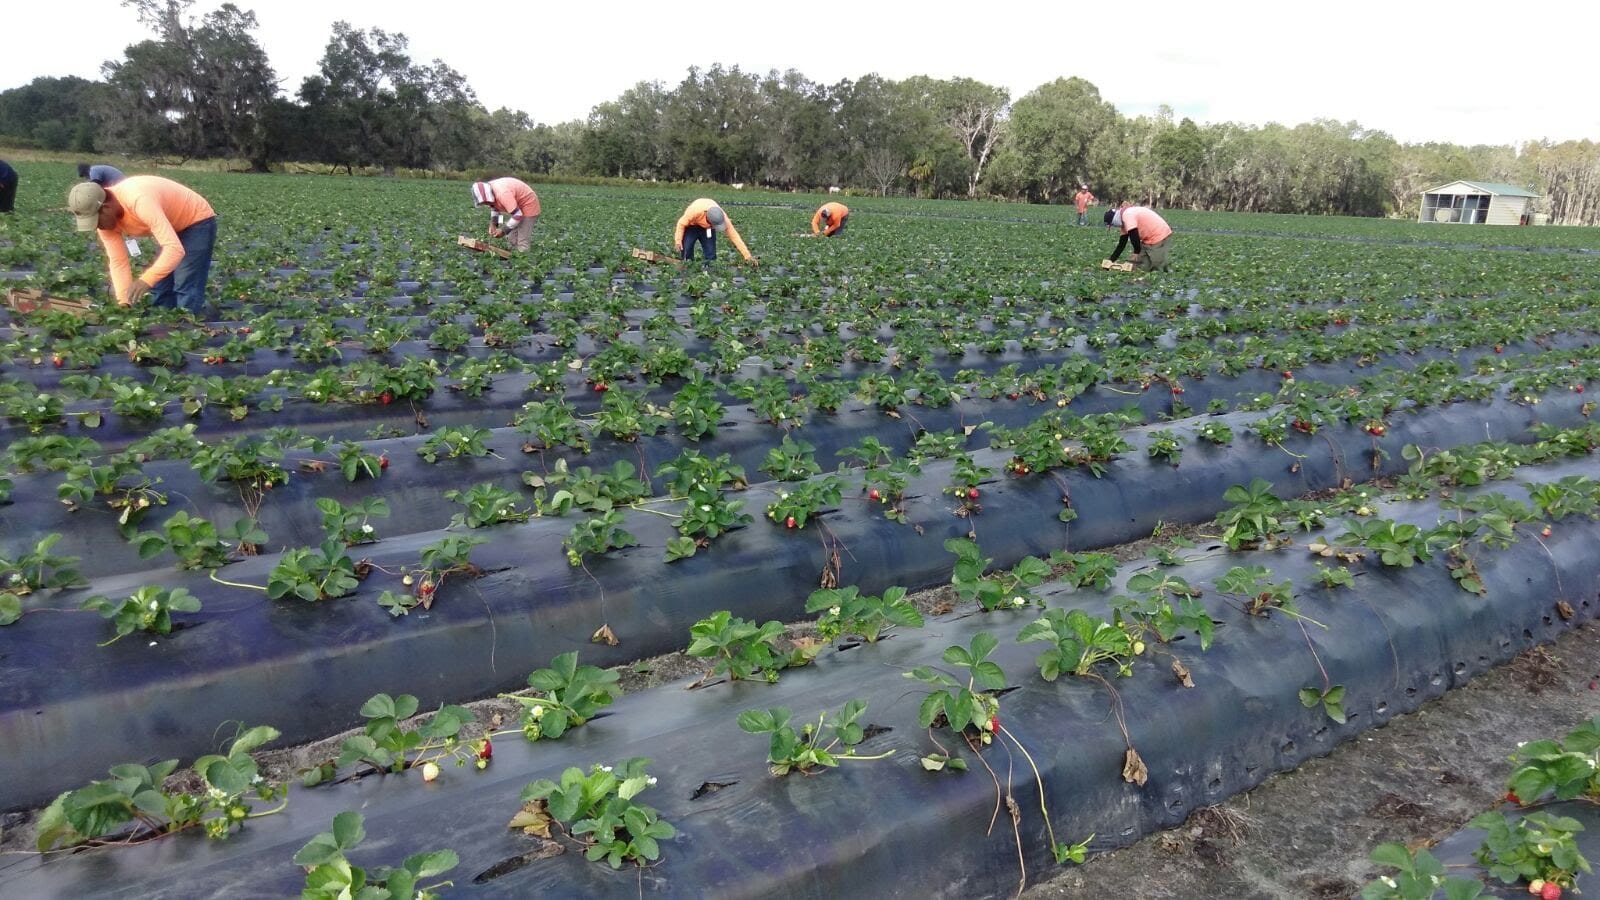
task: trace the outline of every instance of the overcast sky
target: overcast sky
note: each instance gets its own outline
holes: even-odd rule
[[[1335,3],[1114,0],[975,3],[926,0],[827,2],[639,2],[623,0],[445,3],[408,0],[236,0],[261,20],[257,34],[289,95],[316,67],[335,19],[406,33],[418,62],[440,58],[464,74],[485,106],[521,108],[543,123],[579,118],[641,79],[679,83],[689,65],[735,64],[748,71],[794,68],[827,84],[875,71],[889,78],[968,76],[1009,88],[1014,99],[1057,76],[1084,76],[1126,115],[1149,112],[1164,103],[1195,120],[1293,124],[1318,118],[1354,120],[1408,142],[1515,143],[1532,139],[1600,138],[1593,43],[1600,30],[1600,1],[1554,0],[1540,4],[1350,0]],[[146,35],[132,11],[113,0],[17,3],[7,12],[0,61],[0,90],[42,75],[98,77],[100,65]],[[197,0],[195,11],[215,9],[215,0]]]

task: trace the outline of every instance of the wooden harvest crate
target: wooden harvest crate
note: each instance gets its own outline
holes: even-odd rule
[[[1113,262],[1109,260],[1102,260],[1099,268],[1103,269],[1127,272],[1132,272],[1135,265],[1131,262]]]
[[[23,313],[39,311],[60,311],[80,316],[86,315],[93,307],[90,301],[49,296],[37,289],[10,289],[4,297],[4,306]]]
[[[461,234],[458,238],[458,245],[480,252],[486,252],[491,253],[503,259],[510,259],[512,255],[510,251]]]

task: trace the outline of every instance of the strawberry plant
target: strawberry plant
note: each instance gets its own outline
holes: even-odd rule
[[[378,541],[371,519],[378,517],[389,517],[390,510],[386,500],[378,496],[369,496],[347,506],[331,498],[317,498],[315,504],[322,517],[322,528],[328,540],[340,542],[347,547]]]
[[[513,427],[530,438],[523,446],[525,453],[562,446],[567,446],[584,453],[589,452],[589,443],[585,435],[585,429],[572,406],[562,399],[554,399],[547,401],[536,401],[525,404],[514,418]]]
[[[301,548],[285,551],[269,575],[266,591],[270,600],[292,596],[308,601],[317,601],[342,597],[354,591],[359,584],[355,564],[345,551],[345,545],[338,540],[327,540],[318,548]]]
[[[1078,676],[1088,676],[1097,664],[1108,661],[1116,666],[1118,676],[1127,677],[1132,676],[1132,658],[1144,652],[1144,643],[1133,636],[1122,625],[1095,618],[1080,610],[1049,609],[1037,620],[1024,627],[1016,639],[1020,642],[1047,641],[1054,645],[1035,658],[1041,675],[1047,681],[1054,681],[1063,672]]]
[[[989,744],[998,728],[998,701],[993,692],[1005,688],[1005,675],[1000,666],[987,658],[998,645],[998,639],[985,631],[974,636],[968,647],[954,646],[946,648],[941,657],[945,664],[966,672],[965,683],[942,671],[929,667],[917,667],[903,676],[934,688],[919,704],[918,721],[923,728],[932,728],[940,720],[959,736],[972,727],[982,744]]]
[[[1252,480],[1248,486],[1233,485],[1224,494],[1224,501],[1235,505],[1218,514],[1216,522],[1224,528],[1222,539],[1230,550],[1251,549],[1272,542],[1283,529],[1279,517],[1285,504],[1273,494],[1270,483],[1258,478]]]
[[[1063,570],[1060,579],[1076,587],[1092,587],[1098,590],[1108,589],[1118,568],[1116,557],[1104,552],[1070,552],[1058,550],[1052,552],[1049,558],[1049,565]]]
[[[176,612],[198,612],[201,607],[200,600],[182,588],[167,589],[156,586],[145,586],[137,590],[130,596],[120,601],[114,601],[102,596],[93,596],[83,601],[82,608],[97,612],[112,622],[117,634],[102,647],[136,631],[165,635],[172,631],[171,613]]]
[[[426,885],[421,883],[445,873],[459,865],[458,855],[449,849],[413,854],[397,868],[380,868],[370,872],[351,863],[345,854],[365,839],[364,819],[359,812],[347,811],[334,816],[331,830],[317,834],[294,855],[293,862],[306,870],[306,882],[301,894],[302,900],[344,900],[349,897],[364,900],[436,900],[440,888],[451,886],[452,882],[447,881]]]
[[[806,613],[822,613],[817,622],[818,633],[824,640],[832,640],[844,635],[855,635],[870,643],[875,643],[884,630],[893,626],[919,628],[924,626],[923,614],[906,598],[907,590],[899,586],[887,588],[881,597],[861,595],[857,586],[816,590],[807,598]]]
[[[1251,616],[1265,616],[1275,610],[1280,610],[1293,617],[1299,617],[1293,598],[1293,587],[1291,581],[1271,582],[1271,574],[1264,566],[1235,566],[1215,581],[1215,586],[1219,592],[1242,598],[1242,610]]]
[[[1488,871],[1491,876],[1506,884],[1536,880],[1571,890],[1578,875],[1591,873],[1591,866],[1578,847],[1574,835],[1583,830],[1583,825],[1574,819],[1543,812],[1529,813],[1516,820],[1496,811],[1490,811],[1475,817],[1469,824],[1486,832],[1483,844],[1473,855]]]
[[[984,573],[993,560],[983,556],[976,543],[964,538],[947,539],[943,547],[957,556],[950,582],[962,600],[976,601],[985,612],[1003,608],[1020,608],[1031,604],[1044,605],[1030,590],[1044,582],[1050,575],[1050,567],[1037,557],[1024,557],[1009,571],[997,572],[985,577]]]
[[[1150,441],[1147,447],[1148,456],[1153,459],[1163,459],[1176,468],[1181,460],[1182,450],[1182,442],[1176,433],[1169,430],[1157,430],[1150,435]]]
[[[69,509],[74,511],[96,498],[102,498],[107,506],[118,513],[118,524],[125,528],[136,524],[150,508],[166,504],[167,496],[153,488],[157,482],[145,476],[139,464],[128,458],[115,458],[105,465],[95,465],[87,461],[72,463],[67,469],[67,476],[57,488],[58,499]]]
[[[606,392],[599,411],[594,419],[596,429],[617,439],[627,442],[635,442],[639,437],[655,435],[667,424],[668,418],[642,396],[625,391],[616,390]]]
[[[1198,599],[1202,592],[1180,577],[1144,571],[1130,577],[1126,586],[1135,596],[1118,595],[1112,599],[1115,623],[1134,635],[1150,634],[1163,643],[1171,643],[1181,631],[1190,630],[1198,635],[1202,652],[1209,649],[1214,634],[1215,622]]]
[[[686,498],[698,490],[743,490],[747,483],[744,468],[732,464],[730,455],[726,453],[713,457],[703,455],[689,448],[673,459],[662,464],[656,469],[655,476],[663,480],[670,496]]]
[[[821,473],[821,468],[816,462],[814,456],[815,447],[807,441],[795,441],[791,436],[786,434],[782,439],[780,446],[770,449],[759,469],[779,481],[796,482]]]
[[[533,516],[533,512],[520,507],[518,495],[491,482],[476,484],[465,491],[457,490],[446,491],[444,497],[465,507],[465,511],[452,516],[451,526],[477,528],[512,522],[525,522]]]
[[[1387,843],[1374,848],[1370,858],[1373,863],[1396,870],[1394,875],[1381,876],[1364,887],[1359,900],[1433,900],[1442,888],[1445,900],[1476,900],[1483,895],[1483,885],[1476,880],[1446,877],[1446,867],[1426,849],[1411,850],[1401,844]]]
[[[622,527],[623,515],[619,509],[608,509],[603,512],[575,524],[563,541],[569,563],[574,567],[583,566],[583,557],[590,555],[602,555],[613,550],[638,545],[637,539]]]
[[[749,680],[758,676],[769,683],[776,683],[780,669],[807,664],[813,653],[804,645],[787,651],[781,648],[783,625],[773,620],[759,626],[725,611],[720,611],[695,623],[690,630],[691,642],[685,652],[688,656],[712,660],[712,665],[702,677],[699,684],[719,675],[726,675],[733,680]]]
[[[727,499],[721,492],[713,488],[697,487],[690,491],[677,525],[680,536],[668,542],[666,560],[670,562],[692,556],[721,534],[749,523],[752,517],[741,512],[745,501]]]
[[[1510,793],[1524,803],[1537,803],[1550,794],[1558,802],[1582,797],[1591,800],[1600,799],[1600,716],[1580,725],[1560,740],[1546,740],[1532,741],[1519,746],[1512,758],[1518,765],[1509,778],[1508,785]]]
[[[21,597],[42,590],[76,587],[87,583],[76,571],[77,557],[53,555],[49,550],[62,539],[60,533],[52,533],[39,540],[32,551],[12,558],[0,556],[0,625],[13,624],[21,615]]]
[[[536,670],[527,678],[531,693],[500,695],[522,705],[521,732],[527,740],[558,739],[570,729],[583,725],[614,700],[619,693],[617,673],[592,666],[578,666],[576,652],[567,652],[556,657],[549,668]]]
[[[769,736],[768,764],[772,776],[782,777],[794,770],[807,775],[819,768],[836,768],[842,760],[878,760],[894,754],[893,750],[874,756],[864,756],[856,754],[856,747],[866,735],[859,721],[867,705],[861,700],[850,700],[836,713],[821,712],[815,724],[807,722],[798,732],[790,725],[791,711],[784,706],[765,710],[746,710],[738,716],[738,725],[745,733]]]
[[[415,715],[418,709],[417,698],[407,693],[394,697],[380,692],[361,706],[360,715],[368,721],[362,733],[343,740],[336,765],[340,767],[364,763],[380,771],[396,772],[419,767],[442,756],[459,755],[462,743],[458,736],[462,727],[473,720],[473,713],[462,706],[444,705],[425,723],[409,730],[401,727],[401,723]],[[307,786],[312,786],[323,778],[307,779]],[[314,775],[325,776],[326,770],[313,770]]]
[[[697,374],[680,389],[670,403],[669,412],[680,433],[690,440],[697,441],[715,436],[716,429],[723,416],[725,408],[718,398],[718,388]]]
[[[494,454],[485,442],[493,436],[489,429],[467,426],[440,428],[421,444],[416,451],[426,462],[437,463],[440,458],[454,459],[464,457],[480,458]]]
[[[340,471],[347,482],[353,482],[361,478],[377,479],[388,466],[388,459],[384,456],[368,453],[362,445],[347,440],[341,444],[335,452]]]
[[[1373,519],[1368,521],[1354,520],[1347,522],[1348,531],[1336,538],[1335,544],[1347,547],[1363,547],[1375,553],[1384,565],[1408,568],[1431,559],[1433,554],[1429,544],[1429,534],[1416,525],[1383,519]]]
[[[823,510],[840,504],[845,484],[841,478],[830,475],[798,483],[787,490],[780,490],[775,500],[766,507],[766,515],[768,519],[789,529],[801,529]]]
[[[619,773],[610,766],[595,765],[587,773],[576,767],[565,769],[558,784],[545,778],[526,785],[520,797],[524,805],[508,826],[546,838],[551,836],[553,823],[560,823],[569,835],[583,845],[586,858],[591,861],[605,860],[613,868],[619,868],[624,860],[641,866],[660,858],[659,842],[676,836],[676,828],[659,818],[657,811],[632,800],[657,781],[647,773],[648,759],[635,757],[623,763]]]
[[[1298,693],[1298,698],[1304,708],[1313,709],[1320,705],[1329,719],[1339,724],[1345,724],[1347,718],[1343,705],[1343,701],[1346,691],[1342,685],[1331,685],[1323,688],[1311,687],[1302,688]]]

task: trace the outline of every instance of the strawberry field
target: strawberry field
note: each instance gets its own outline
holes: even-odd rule
[[[10,313],[0,341],[0,802],[11,816],[0,893],[20,895],[364,895],[991,896],[1115,849],[1302,762],[1600,614],[1600,430],[1591,391],[1600,388],[1600,234],[1580,229],[1455,229],[1382,221],[1175,212],[1174,271],[1138,278],[1094,267],[1116,241],[1063,207],[854,198],[846,236],[806,237],[816,196],[718,194],[761,264],[647,264],[632,249],[664,250],[689,194],[656,188],[546,186],[532,251],[504,260],[454,244],[483,226],[463,182],[182,174],[220,214],[207,322],[151,311]],[[0,284],[77,297],[105,291],[102,251],[55,208],[71,180],[67,166],[35,165],[0,242]],[[697,667],[687,680],[623,694],[617,671],[674,652]],[[260,763],[259,753],[350,731],[327,752],[288,768]]]

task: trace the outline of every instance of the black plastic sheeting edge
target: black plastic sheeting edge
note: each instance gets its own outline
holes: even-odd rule
[[[1485,883],[1485,896],[1528,899],[1526,882],[1507,885],[1489,875],[1486,869],[1474,859],[1473,855],[1481,845],[1485,835],[1481,829],[1467,827],[1442,840],[1430,852],[1447,866],[1451,877],[1462,878],[1476,877]],[[1585,829],[1574,836],[1581,853],[1593,863],[1600,860],[1600,807],[1593,803],[1577,801],[1550,802],[1526,809],[1504,804],[1498,811],[1514,818],[1535,811],[1577,819]],[[1589,888],[1582,896],[1592,896],[1595,889],[1600,887],[1600,874],[1580,874],[1575,881],[1576,891],[1564,891],[1563,896],[1571,896]]]
[[[1315,558],[1300,551],[1205,555],[1175,571],[1208,591],[1204,601],[1223,624],[1204,654],[1184,640],[1170,645],[1194,674],[1195,689],[1180,688],[1159,651],[1136,660],[1134,677],[1115,680],[1132,744],[1148,766],[1149,782],[1140,788],[1120,778],[1125,748],[1104,686],[1087,679],[1040,680],[1032,662],[1040,647],[1013,641],[1033,612],[948,617],[869,646],[833,650],[774,685],[739,683],[686,692],[678,684],[624,697],[605,715],[555,741],[535,745],[504,737],[487,772],[450,769],[432,785],[414,775],[371,777],[332,788],[293,789],[287,812],[261,820],[224,843],[191,835],[134,848],[11,863],[0,869],[0,889],[25,897],[245,897],[292,894],[304,877],[289,859],[343,809],[363,812],[368,839],[353,855],[357,865],[392,864],[412,852],[449,847],[461,855],[448,896],[807,898],[875,897],[965,898],[1009,895],[1019,885],[1018,850],[1005,814],[986,832],[998,799],[995,784],[966,748],[971,772],[924,773],[915,758],[934,749],[915,721],[919,693],[901,672],[938,661],[942,649],[986,630],[1001,639],[994,656],[1014,689],[1002,698],[1002,721],[1038,763],[1057,840],[1077,842],[1095,833],[1095,853],[1121,847],[1306,761],[1593,617],[1600,608],[1600,570],[1591,558],[1600,523],[1568,519],[1544,542],[1529,540],[1479,558],[1488,596],[1472,596],[1455,587],[1442,558],[1407,570],[1360,564],[1355,589],[1314,588]],[[660,784],[639,796],[680,829],[652,869],[613,871],[574,852],[539,860],[531,840],[505,828],[525,783],[577,765],[614,764],[633,756],[648,756]],[[739,710],[786,705],[801,719],[854,698],[868,702],[865,721],[891,730],[866,741],[862,752],[897,752],[886,761],[849,763],[817,777],[772,778],[765,769],[765,739],[740,733],[735,720]],[[1324,629],[1281,616],[1248,618],[1209,587],[1231,566],[1265,564],[1276,580],[1293,579],[1298,607]],[[982,753],[1017,799],[1022,847],[1031,882],[1054,870],[1031,766],[996,744]],[[1332,683],[1345,686],[1348,721],[1341,725],[1299,703],[1298,689],[1323,684],[1312,644]],[[1110,593],[1060,591],[1046,601],[1104,615]],[[1406,504],[1383,512],[1401,520],[1433,522],[1442,512],[1435,504]],[[1572,622],[1553,615],[1558,598],[1577,608]],[[417,681],[396,677],[390,690],[408,690]]]
[[[273,724],[291,741],[309,740],[359,724],[355,712],[369,696],[402,683],[427,707],[521,686],[527,672],[574,648],[596,665],[615,665],[682,648],[695,621],[724,608],[751,620],[798,619],[830,556],[819,525],[789,532],[762,519],[722,537],[691,559],[664,564],[664,546],[676,534],[667,518],[635,512],[626,521],[641,545],[587,561],[591,576],[567,564],[561,542],[572,522],[546,519],[484,531],[493,538],[472,559],[494,575],[442,589],[433,609],[395,621],[373,600],[379,588],[368,585],[350,598],[328,602],[269,601],[258,591],[226,587],[198,573],[161,572],[158,583],[187,588],[206,603],[201,613],[177,617],[182,628],[161,639],[136,634],[101,649],[109,626],[92,612],[33,612],[0,632],[0,764],[0,809],[36,805],[124,760],[129,747],[159,758],[202,753],[219,723],[238,719]],[[1396,452],[1372,468],[1374,439],[1350,425],[1288,441],[1303,460],[1247,437],[1226,448],[1201,444],[1185,452],[1180,468],[1147,460],[1137,448],[1104,479],[1077,470],[1021,479],[998,477],[983,486],[983,513],[960,519],[940,490],[948,481],[949,463],[930,464],[909,491],[909,526],[884,520],[876,504],[852,501],[824,517],[838,549],[839,581],[873,595],[895,584],[914,589],[947,582],[953,561],[942,541],[974,531],[983,550],[1000,567],[1065,546],[1083,551],[1146,537],[1161,523],[1203,522],[1217,514],[1226,487],[1264,477],[1287,497],[1406,468]],[[1531,408],[1502,401],[1461,410],[1435,409],[1395,422],[1387,446],[1448,447],[1523,434],[1534,421],[1582,422],[1576,397]],[[421,548],[440,537],[435,531],[359,548],[381,566],[413,565]],[[150,581],[150,572],[100,580],[78,595],[49,599],[52,607],[73,607],[81,595],[125,596]],[[274,559],[260,556],[222,569],[227,581],[264,586]],[[1056,519],[1066,491],[1081,519],[1063,527]],[[589,638],[604,623],[622,642],[616,647],[593,645]],[[746,509],[758,518],[770,498],[753,489]],[[1006,454],[981,450],[974,458],[1000,471]]]

